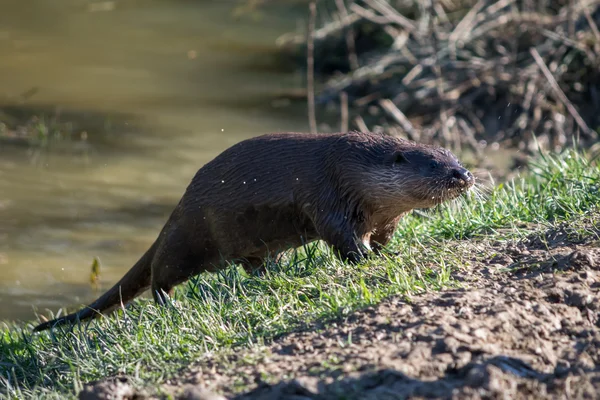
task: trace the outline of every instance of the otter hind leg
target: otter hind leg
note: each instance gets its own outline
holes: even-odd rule
[[[275,253],[269,253],[258,255],[250,256],[243,258],[240,262],[242,266],[248,275],[252,275],[256,273],[260,276],[262,276],[266,273],[269,262],[277,264],[281,263],[284,255],[284,251],[280,251]]]
[[[172,295],[175,286],[206,270],[207,260],[206,255],[195,252],[193,244],[183,240],[172,240],[159,247],[152,262],[152,277],[151,288],[153,297],[156,303],[163,305],[166,303],[166,297]]]
[[[256,273],[263,276],[266,271],[266,260],[261,257],[251,256],[243,258],[240,262],[242,266],[248,275],[252,275]]]
[[[153,297],[156,303],[160,305],[166,304],[167,298],[172,296],[174,291],[174,287],[197,274],[196,261],[191,258],[181,259],[172,258],[165,262],[157,261],[157,265],[153,265],[153,272],[151,289]]]

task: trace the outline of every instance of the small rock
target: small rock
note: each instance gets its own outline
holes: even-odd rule
[[[566,301],[569,305],[581,308],[585,307],[592,303],[594,297],[590,293],[586,293],[581,291],[575,291],[570,295]]]
[[[120,400],[143,399],[144,396],[136,392],[130,384],[127,377],[115,377],[90,383],[86,385],[82,391],[78,395],[78,400]]]
[[[590,252],[584,252],[580,250],[576,250],[570,254],[569,259],[569,264],[576,269],[581,269],[590,268],[595,265],[595,261]]]
[[[498,254],[492,258],[489,262],[492,266],[497,265],[501,268],[514,262],[513,258],[506,254]]]
[[[443,339],[439,340],[438,341],[436,350],[441,353],[448,353],[455,354],[458,352],[458,348],[462,345],[461,344],[455,337],[449,336]]]
[[[277,352],[278,354],[287,355],[292,355],[296,354],[302,350],[302,346],[299,343],[295,342],[288,345],[281,346],[279,350]]]
[[[469,370],[466,375],[465,380],[465,384],[472,387],[485,387],[489,380],[489,376],[488,372],[485,367],[486,366],[480,365],[473,365]]]
[[[226,400],[226,398],[220,395],[210,391],[199,385],[186,385],[181,389],[181,393],[175,399],[182,400]]]
[[[304,376],[302,377],[296,378],[296,383],[301,387],[308,393],[313,394],[318,394],[319,392],[318,386],[319,382],[319,379],[315,377]]]
[[[484,328],[480,328],[476,329],[472,332],[473,336],[479,339],[485,340],[488,336],[488,333],[486,329]]]

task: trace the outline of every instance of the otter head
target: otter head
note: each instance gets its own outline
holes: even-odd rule
[[[449,200],[456,198],[471,188],[475,182],[473,175],[465,168],[461,164],[455,155],[443,148],[425,145],[388,137],[381,142],[377,152],[378,165],[368,169],[367,174],[362,176],[370,181],[365,194],[370,198],[372,204],[380,208],[392,209],[401,212],[417,208],[429,208]],[[376,154],[371,152],[372,157]]]

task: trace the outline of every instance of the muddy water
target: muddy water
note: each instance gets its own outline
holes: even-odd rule
[[[63,110],[91,110],[97,113],[121,113],[127,124],[90,126],[86,139],[53,149],[0,146],[0,319],[32,319],[36,310],[41,311],[90,301],[99,293],[90,286],[90,266],[95,256],[101,261],[101,290],[111,285],[133,264],[153,240],[197,168],[230,145],[242,139],[275,130],[307,130],[303,111],[271,106],[272,93],[300,86],[301,76],[276,68],[272,59],[276,36],[294,28],[299,11],[285,5],[268,8],[258,18],[232,18],[232,9],[237,1],[193,1],[159,0],[105,2],[22,0],[0,0],[0,100],[5,104],[26,101],[27,106],[61,106]]]

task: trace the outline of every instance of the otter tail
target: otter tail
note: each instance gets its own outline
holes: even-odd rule
[[[130,270],[110,289],[98,299],[88,306],[74,313],[49,321],[40,324],[33,329],[33,332],[39,332],[55,326],[91,319],[110,312],[117,308],[122,304],[126,304],[150,287],[151,283],[151,264],[155,251],[156,243],[154,243]]]

